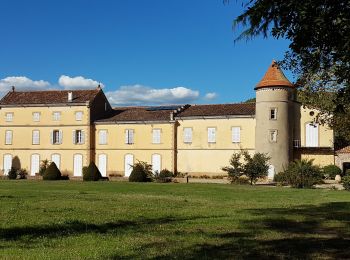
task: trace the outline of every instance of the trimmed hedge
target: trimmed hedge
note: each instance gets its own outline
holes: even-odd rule
[[[336,175],[342,175],[342,171],[338,166],[334,165],[328,165],[324,167],[323,166],[323,171],[326,178],[333,179],[334,179]]]
[[[59,170],[54,162],[50,162],[52,163],[48,166],[43,175],[43,180],[61,180],[61,174],[60,170]]]
[[[86,181],[97,181],[103,178],[99,170],[95,164],[94,162],[90,162],[89,166],[87,167],[83,167],[83,180]]]
[[[161,183],[171,182],[172,178],[174,177],[174,173],[167,169],[164,169],[159,172],[160,173],[155,173],[155,178],[157,182],[163,182]]]
[[[343,177],[342,181],[344,189],[350,191],[350,175],[345,175],[347,176]]]
[[[13,180],[17,179],[17,169],[16,169],[13,167],[11,167],[10,171],[8,173],[8,179]]]
[[[133,169],[129,177],[129,182],[151,182],[152,180],[152,176],[151,165],[150,165],[145,162],[136,162],[132,167]]]

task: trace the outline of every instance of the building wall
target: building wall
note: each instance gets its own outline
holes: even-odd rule
[[[239,118],[235,118],[229,118],[211,119],[207,118],[187,119],[179,119],[178,122],[177,132],[178,136],[177,141],[177,153],[178,171],[181,172],[193,175],[202,175],[206,174],[211,175],[225,175],[221,168],[229,165],[229,160],[233,153],[238,152],[243,149],[253,152],[255,148],[255,141],[254,137],[255,133],[255,119],[251,117]],[[240,135],[241,139],[240,143],[232,143],[232,127],[240,127],[241,129]],[[216,143],[208,143],[208,135],[207,128],[212,127],[216,128]],[[184,143],[184,128],[192,128],[192,143]]]
[[[31,162],[30,158],[31,154],[40,154],[40,160],[46,159],[51,160],[51,154],[61,154],[61,163],[60,168],[63,173],[72,175],[73,167],[73,154],[83,154],[83,165],[87,165],[90,160],[90,119],[89,108],[86,106],[68,106],[66,107],[3,107],[0,111],[0,142],[1,146],[0,153],[0,166],[3,173],[3,159],[5,154],[10,154],[14,157],[17,156],[20,163],[21,168],[26,168],[30,173],[30,166]],[[73,144],[73,130],[83,130],[85,133],[85,140],[84,144]],[[60,130],[63,132],[62,144],[51,144],[51,131],[55,129]],[[32,130],[40,130],[40,144],[32,144]],[[5,130],[12,130],[12,144],[8,145],[5,144]],[[5,115],[9,112],[13,113],[14,117],[12,122],[6,122]],[[83,116],[81,121],[76,121],[74,113],[79,111],[83,112]],[[40,112],[40,122],[33,122],[33,112]],[[53,112],[61,112],[61,117],[59,121],[53,121]]]
[[[98,158],[100,154],[107,154],[107,175],[114,174],[124,175],[124,165],[125,155],[130,154],[134,155],[134,163],[138,160],[146,162],[150,164],[152,163],[151,159],[153,154],[159,154],[161,157],[161,169],[168,169],[173,171],[175,170],[174,157],[174,122],[156,123],[148,123],[137,124],[139,123],[120,124],[95,124],[95,131],[96,140],[95,161],[98,166]],[[125,133],[126,129],[134,129],[134,144],[125,144]],[[161,140],[160,144],[152,144],[152,129],[161,129]],[[99,130],[106,130],[108,134],[107,140],[107,144],[99,144]]]

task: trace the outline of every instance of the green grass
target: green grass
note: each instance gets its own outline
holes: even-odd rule
[[[41,181],[0,181],[0,257],[10,259],[118,259],[122,258],[165,259],[174,258],[185,259],[264,258],[301,258],[305,259],[326,258],[348,258],[350,254],[350,192],[325,190],[300,190],[276,187],[259,187],[205,184],[163,184],[149,183],[145,184],[108,182],[87,183],[70,181],[49,182]]]

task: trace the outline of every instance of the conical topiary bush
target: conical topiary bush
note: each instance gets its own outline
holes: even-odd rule
[[[89,166],[83,168],[83,180],[86,181],[97,181],[103,178],[99,170],[95,164],[94,162],[90,162]]]
[[[60,170],[59,170],[54,162],[50,162],[52,163],[48,166],[43,175],[43,180],[60,180],[61,178],[61,174]]]

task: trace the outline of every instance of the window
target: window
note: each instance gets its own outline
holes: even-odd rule
[[[99,144],[103,145],[107,144],[107,130],[100,130],[99,133]]]
[[[51,133],[51,144],[61,144],[62,142],[62,135],[63,135],[61,130],[53,130]]]
[[[134,144],[134,130],[132,129],[126,129],[125,132],[125,144]]]
[[[271,108],[270,111],[270,119],[275,120],[277,119],[277,108]]]
[[[269,130],[269,141],[272,142],[277,142],[277,130]]]
[[[61,112],[53,112],[53,120],[55,121],[59,121],[61,117]]]
[[[32,135],[32,143],[33,145],[37,145],[40,144],[40,134],[39,130],[33,130]]]
[[[6,132],[5,130],[5,144],[7,145],[11,145],[12,143],[12,132],[11,130],[7,130]]]
[[[7,113],[6,112],[5,117],[6,122],[12,122],[13,120],[13,113]]]
[[[215,143],[216,141],[216,128],[208,128],[208,143]]]
[[[183,138],[184,143],[192,143],[192,128],[184,128],[183,135],[184,135]]]
[[[239,143],[241,142],[240,137],[240,129],[241,131],[240,127],[232,127],[232,142],[235,143]]]
[[[76,121],[82,121],[83,116],[83,112],[81,111],[79,111],[75,113],[75,117]]]
[[[61,158],[60,154],[52,154],[51,157],[51,161],[55,163],[58,169],[60,169],[60,166]]]
[[[155,144],[160,144],[161,142],[161,129],[153,129],[152,132],[152,143]]]
[[[33,115],[33,121],[35,122],[39,122],[40,120],[40,113],[38,112],[34,112]]]
[[[85,135],[83,130],[74,130],[73,133],[73,144],[84,144]]]

